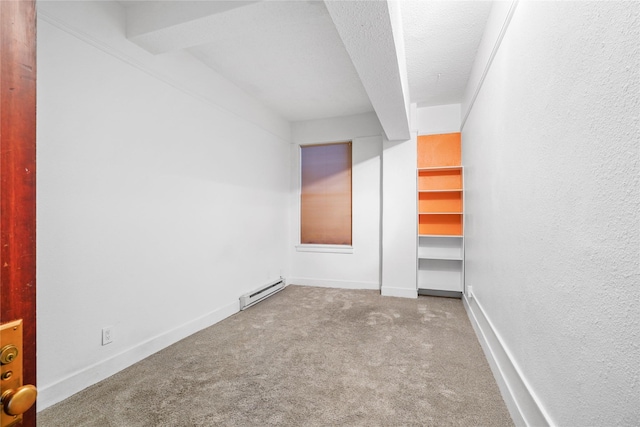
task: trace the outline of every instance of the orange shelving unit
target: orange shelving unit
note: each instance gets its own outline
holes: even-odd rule
[[[442,192],[419,192],[418,197],[418,209],[419,213],[462,213],[462,191],[444,191]]]
[[[446,134],[419,136],[417,148],[417,177],[418,271],[418,289],[428,292],[461,293],[463,289],[464,251],[464,189],[463,168],[461,164],[461,133]]]
[[[459,166],[456,167],[440,168],[418,168],[418,188],[420,191],[449,190],[462,190],[462,168]]]
[[[428,215],[420,215],[419,222],[419,235],[425,236],[428,235],[459,236],[462,234],[461,217],[460,219],[461,214],[432,214]]]
[[[449,166],[460,166],[461,162],[461,138],[460,133],[452,133],[448,134],[426,135],[418,136],[418,168],[440,167]]]
[[[418,235],[463,235],[463,169],[461,165],[461,143],[460,132],[450,134],[428,135],[418,137],[418,168],[417,175],[418,197]]]

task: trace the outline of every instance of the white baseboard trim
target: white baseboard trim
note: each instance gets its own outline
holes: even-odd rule
[[[418,298],[417,288],[400,288],[396,287],[382,286],[381,289],[381,295],[384,296],[396,297],[409,298]]]
[[[481,345],[510,414],[516,426],[550,426],[554,425],[519,368],[513,357],[475,296],[463,295],[463,304]]]
[[[125,350],[118,354],[80,370],[52,384],[42,386],[38,384],[37,412],[41,411],[65,399],[82,390],[107,378],[157,352],[175,343],[236,313],[239,312],[239,302],[237,299],[207,314],[147,340]]]
[[[287,278],[287,284],[308,286],[347,289],[356,289],[377,290],[381,289],[379,283],[375,282],[348,281],[320,279],[296,277]]]

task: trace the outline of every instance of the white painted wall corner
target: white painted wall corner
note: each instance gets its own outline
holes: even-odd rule
[[[470,291],[463,295],[463,304],[495,378],[503,398],[515,425],[520,426],[550,426],[554,425],[519,368],[511,354],[475,296]]]
[[[238,312],[239,312],[239,300],[235,299],[223,305],[219,308],[205,315],[190,321],[127,349],[118,354],[80,370],[54,383],[38,387],[37,412],[41,411],[79,392],[84,389],[105,379],[159,351],[201,330],[213,325]]]

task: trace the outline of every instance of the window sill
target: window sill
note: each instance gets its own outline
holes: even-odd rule
[[[343,245],[323,245],[305,244],[296,245],[296,252],[305,252],[328,253],[333,253],[352,254],[354,251],[353,246]]]

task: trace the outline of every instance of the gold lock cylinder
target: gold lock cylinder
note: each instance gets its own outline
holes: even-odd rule
[[[3,347],[0,351],[0,364],[8,364],[12,362],[17,358],[18,354],[18,349],[15,345],[11,344]]]

